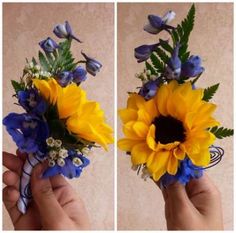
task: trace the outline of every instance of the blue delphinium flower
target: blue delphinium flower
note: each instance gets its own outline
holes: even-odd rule
[[[201,67],[201,58],[198,56],[190,56],[190,58],[183,64],[182,65],[181,72],[181,76],[189,78],[190,77],[194,77],[200,74],[205,70],[203,69],[205,68]]]
[[[186,185],[191,179],[195,179],[200,178],[203,174],[203,168],[201,167],[195,166],[187,156],[183,161],[181,161],[177,172],[176,175],[171,175],[167,173],[166,174],[162,176],[160,181],[163,186],[166,187],[174,182],[178,181],[184,185]]]
[[[162,18],[158,16],[154,15],[148,15],[148,19],[149,23],[148,24],[144,26],[144,30],[152,34],[157,34],[163,30],[167,30],[168,31],[169,29],[173,29],[175,28],[167,24],[174,19],[175,15],[176,14],[172,11],[170,11],[166,13]]]
[[[165,74],[168,79],[179,79],[181,72],[181,61],[179,57],[179,49],[180,47],[179,42],[174,49],[174,50],[170,59],[167,63],[166,70],[165,69]]]
[[[67,71],[62,71],[64,72],[60,72],[57,76],[57,81],[62,87],[66,87],[73,79],[73,74],[71,72]]]
[[[155,80],[151,80],[144,84],[139,91],[139,93],[138,94],[142,96],[147,100],[148,100],[155,96],[156,93],[158,88],[159,87],[161,83],[159,79]]]
[[[81,40],[74,36],[72,32],[72,29],[68,21],[64,21],[66,22],[63,24],[59,24],[55,26],[53,31],[56,36],[60,38],[65,38],[70,39],[70,38],[74,39],[79,42],[81,43]]]
[[[40,152],[42,153],[46,153],[46,139],[48,138],[49,132],[48,126],[47,123],[40,118],[31,114],[23,113],[24,114],[12,113],[8,114],[3,120],[3,124],[5,125],[8,132],[12,137],[13,141],[14,141],[21,152],[32,153]]]
[[[83,67],[79,66],[73,71],[73,82],[74,82],[78,84],[79,84],[87,79],[87,72]]]
[[[43,52],[50,53],[54,52],[58,47],[59,49],[59,45],[53,40],[49,37],[48,38],[40,42],[39,43],[40,47],[45,51]]]
[[[68,155],[65,159],[64,157],[64,162],[63,166],[56,163],[55,164],[54,166],[50,167],[44,172],[43,177],[46,178],[54,176],[60,174],[71,179],[75,177],[79,177],[84,167],[88,166],[90,162],[89,163],[89,159],[85,157],[82,153],[77,153],[77,152],[73,150],[69,150],[68,153]]]
[[[43,96],[39,95],[38,90],[34,88],[30,88],[32,89],[27,89],[23,91],[18,91],[17,94],[18,101],[21,106],[29,113],[34,113],[38,115],[41,115],[46,111],[47,105],[45,101],[42,97]]]
[[[87,72],[94,76],[96,76],[96,75],[100,70],[102,66],[102,64],[98,61],[92,58],[91,58],[84,53],[82,51],[81,53],[84,57],[86,60],[86,68]]]
[[[139,63],[147,60],[151,56],[152,52],[156,50],[156,48],[161,44],[157,43],[156,44],[148,45],[143,45],[136,48],[135,47],[134,53],[135,51],[135,57]]]

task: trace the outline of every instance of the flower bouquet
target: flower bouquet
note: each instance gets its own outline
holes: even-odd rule
[[[219,127],[220,124],[212,115],[216,108],[216,105],[209,102],[219,87],[219,83],[204,89],[197,87],[196,83],[204,71],[200,56],[191,55],[188,49],[188,45],[189,37],[194,25],[195,13],[195,7],[193,4],[185,19],[176,27],[169,25],[176,15],[173,11],[169,11],[162,17],[151,15],[148,16],[148,24],[144,26],[144,30],[149,33],[155,35],[163,31],[169,34],[171,41],[159,39],[157,43],[150,45],[143,45],[134,49],[135,57],[139,63],[144,62],[146,67],[142,73],[135,75],[143,82],[138,92],[129,92],[129,96],[126,108],[118,111],[123,124],[123,130],[125,138],[118,140],[118,147],[131,156],[132,168],[138,172],[142,171],[142,178],[146,179],[150,177],[162,187],[165,187],[174,182],[178,181],[185,184],[194,178],[198,178],[202,175],[204,170],[213,166],[220,162],[224,152],[221,147],[213,145],[216,138],[221,139],[225,137],[233,135],[233,130],[221,127]]]
[[[88,73],[95,76],[102,66],[101,63],[82,52],[83,60],[75,61],[70,50],[72,41],[82,42],[73,33],[67,20],[64,24],[60,24],[55,27],[53,31],[56,36],[65,40],[58,44],[49,37],[39,43],[42,50],[38,54],[38,59],[32,58],[32,62],[25,59],[27,63],[19,82],[14,80],[11,81],[15,91],[14,97],[17,99],[17,104],[22,107],[25,111],[24,113],[11,113],[3,119],[3,123],[17,146],[20,152],[28,154],[23,169],[20,185],[20,197],[18,203],[18,208],[24,214],[32,197],[30,187],[30,177],[34,166],[47,159],[48,168],[43,172],[43,177],[50,177],[60,174],[70,178],[79,177],[83,169],[90,164],[87,156],[91,149],[99,144],[107,151],[107,145],[113,142],[112,130],[105,122],[104,113],[97,102],[88,100],[85,92],[79,85],[86,80]]]

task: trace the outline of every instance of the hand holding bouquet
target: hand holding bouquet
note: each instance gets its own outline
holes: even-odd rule
[[[18,207],[22,214],[26,212],[28,204],[31,199],[30,178],[33,167],[46,159],[48,163],[48,167],[44,172],[43,177],[50,177],[60,174],[70,178],[79,177],[82,171],[89,163],[87,156],[92,148],[100,145],[107,151],[107,145],[113,142],[112,133],[112,129],[105,122],[105,116],[98,103],[87,99],[86,93],[79,85],[87,79],[88,73],[95,77],[102,67],[101,63],[82,52],[82,60],[75,61],[70,50],[72,41],[74,40],[81,43],[79,38],[75,37],[67,20],[64,24],[60,24],[55,27],[53,31],[56,36],[65,40],[58,44],[49,37],[39,43],[43,52],[39,51],[38,59],[32,58],[32,61],[28,61],[19,82],[12,80],[12,84],[15,90],[14,96],[18,103],[25,111],[24,113],[11,113],[3,119],[3,123],[20,151],[27,154],[27,158],[24,166],[20,184],[20,198],[18,202]]]

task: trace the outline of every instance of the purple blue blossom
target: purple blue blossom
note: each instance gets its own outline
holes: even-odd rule
[[[87,72],[83,67],[79,66],[73,71],[73,82],[74,82],[78,84],[79,84],[87,79]]]
[[[139,91],[139,95],[143,96],[146,100],[148,100],[155,96],[158,88],[159,87],[161,83],[159,79],[155,80],[151,80],[144,84]]]
[[[47,108],[47,105],[44,99],[39,94],[37,89],[33,88],[29,89],[27,89],[23,91],[18,91],[17,94],[18,101],[21,106],[29,113],[34,113],[38,115],[43,115]]]
[[[94,76],[96,76],[96,75],[100,70],[102,66],[102,64],[98,61],[92,58],[91,58],[84,53],[82,51],[81,53],[84,57],[86,60],[86,68],[87,72]]]
[[[58,47],[59,49],[59,45],[53,40],[49,37],[48,38],[40,42],[39,43],[40,47],[44,50],[45,53],[53,53]]]
[[[201,65],[201,58],[198,56],[190,56],[190,57],[183,65],[182,63],[181,72],[181,76],[188,78],[190,77],[194,77],[200,74],[204,71],[204,69]]]
[[[166,70],[165,69],[165,74],[168,79],[179,79],[181,72],[181,61],[179,57],[179,50],[180,46],[181,45],[177,44],[173,51],[173,52],[170,59],[167,63]]]
[[[148,32],[149,33],[153,34],[157,34],[163,30],[169,31],[167,30],[175,28],[167,24],[174,19],[175,15],[176,14],[172,11],[170,11],[166,13],[162,18],[158,16],[154,15],[148,15],[148,24],[144,26],[144,30]]]
[[[63,24],[59,24],[55,26],[53,31],[55,35],[59,38],[74,39],[79,42],[81,43],[81,40],[74,36],[72,30],[72,29],[68,21],[64,21],[66,22]]]
[[[66,87],[68,84],[72,82],[73,78],[73,74],[71,72],[67,71],[62,71],[64,72],[60,72],[57,76],[57,81],[62,87]]]
[[[143,45],[136,48],[135,47],[134,53],[135,51],[135,57],[139,63],[144,61],[148,60],[152,53],[152,52],[156,50],[156,48],[161,44],[157,43],[156,44],[148,45]]]
[[[183,161],[181,161],[177,172],[176,175],[171,175],[167,173],[161,177],[160,181],[163,186],[165,187],[174,182],[178,181],[184,185],[186,185],[191,179],[195,179],[200,178],[203,174],[203,169],[204,168],[195,166],[187,156]]]
[[[3,124],[5,125],[8,132],[11,136],[13,140],[14,141],[21,152],[32,153],[46,153],[46,138],[48,138],[49,132],[48,126],[46,122],[39,117],[36,116],[31,114],[25,113],[20,114],[16,113],[10,113],[10,114],[6,116],[3,120]]]

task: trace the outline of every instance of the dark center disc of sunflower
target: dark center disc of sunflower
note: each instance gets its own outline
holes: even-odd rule
[[[154,119],[153,123],[156,127],[155,136],[155,141],[164,144],[171,143],[175,141],[183,142],[185,139],[185,131],[182,122],[170,116],[159,116]]]

